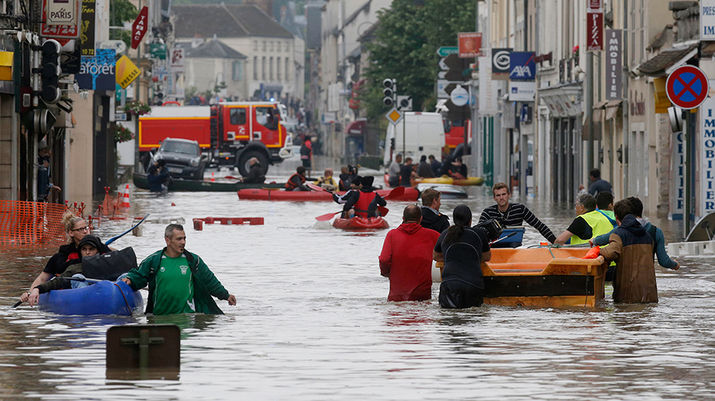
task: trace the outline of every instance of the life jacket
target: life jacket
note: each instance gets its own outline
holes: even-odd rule
[[[361,191],[358,199],[354,206],[356,216],[365,218],[369,217],[368,214],[368,209],[371,203],[378,194],[374,192],[363,192]]]
[[[296,172],[289,178],[285,185],[285,189],[287,190],[291,190],[291,191],[298,187],[293,181],[293,177],[297,176],[300,178],[301,184],[305,183],[306,179],[302,176]]]
[[[611,215],[614,213],[610,211],[605,211],[598,209],[596,210],[598,211],[606,217],[615,229],[618,225],[616,221],[613,217],[609,216],[609,213],[606,212],[610,212]]]
[[[592,234],[591,238],[582,239],[574,234],[571,238],[571,245],[588,243],[590,239],[600,235],[609,233],[613,228],[612,224],[605,215],[598,210],[593,210],[593,211],[580,215],[592,229]]]

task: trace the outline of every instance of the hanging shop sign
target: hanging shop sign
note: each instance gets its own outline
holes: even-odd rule
[[[88,56],[82,57],[80,71],[75,77],[80,89],[112,91],[115,89],[116,76],[115,78],[115,62],[116,55],[114,50],[110,49],[95,49],[95,56]]]

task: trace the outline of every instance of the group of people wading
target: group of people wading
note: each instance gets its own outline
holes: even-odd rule
[[[598,253],[601,263],[611,263],[605,280],[613,282],[613,298],[615,303],[647,303],[658,302],[654,260],[655,255],[660,266],[678,271],[680,265],[666,254],[663,231],[642,218],[643,204],[637,197],[631,197],[615,202],[611,192],[599,192],[596,197],[590,194],[581,194],[575,208],[578,215],[558,237],[523,204],[509,202],[511,192],[505,183],[496,183],[491,190],[496,204],[483,210],[476,225],[472,226],[472,212],[466,204],[455,207],[451,226],[448,217],[439,212],[441,194],[431,188],[422,192],[422,208],[411,204],[404,208],[402,225],[387,233],[379,258],[380,274],[389,278],[390,287],[388,301],[421,301],[431,299],[431,268],[433,260],[443,264],[442,277],[438,298],[440,306],[446,308],[463,308],[482,305],[485,285],[482,277],[481,262],[489,261],[491,256],[490,244],[499,238],[502,227],[523,225],[524,220],[536,229],[551,243],[556,245],[585,244],[600,246]]]

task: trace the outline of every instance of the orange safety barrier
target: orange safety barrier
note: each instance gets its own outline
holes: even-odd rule
[[[208,217],[204,218],[193,218],[194,229],[198,231],[203,230],[203,223],[212,224],[217,223],[223,225],[264,225],[264,218],[262,217]]]
[[[64,205],[52,203],[4,200],[0,200],[0,248],[21,248],[60,245],[68,241],[62,222],[62,216],[68,208]]]

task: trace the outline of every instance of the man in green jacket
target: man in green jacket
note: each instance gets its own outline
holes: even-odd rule
[[[169,224],[165,230],[166,248],[150,255],[144,259],[138,268],[130,270],[127,277],[122,279],[135,290],[142,288],[148,284],[149,290],[146,313],[152,313],[156,315],[187,313],[223,314],[221,310],[216,304],[212,296],[228,301],[229,305],[236,305],[236,297],[227,291],[199,256],[185,250],[186,236],[182,225],[176,224]]]

